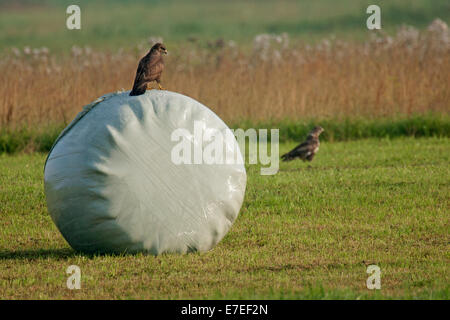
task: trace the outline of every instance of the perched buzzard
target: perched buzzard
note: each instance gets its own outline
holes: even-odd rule
[[[144,57],[140,60],[136,74],[132,91],[130,92],[130,96],[135,96],[140,95],[145,93],[148,84],[153,81],[157,81],[160,91],[162,88],[160,81],[161,74],[164,68],[163,53],[167,55],[167,51],[164,45],[160,43],[156,43]]]
[[[317,125],[308,135],[306,141],[300,144],[291,151],[285,154],[281,157],[283,161],[289,161],[298,158],[302,159],[304,161],[309,160],[307,161],[312,161],[312,160],[319,149],[320,142],[319,141],[319,135],[325,130],[321,127]]]

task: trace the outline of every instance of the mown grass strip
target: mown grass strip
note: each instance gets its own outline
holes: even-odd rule
[[[281,162],[279,172],[272,176],[260,176],[260,165],[248,165],[246,194],[239,216],[224,239],[211,252],[182,255],[166,254],[156,257],[140,254],[130,255],[86,255],[72,250],[59,232],[47,211],[43,181],[45,154],[37,153],[0,156],[0,297],[7,299],[314,299],[448,299],[450,286],[448,279],[449,244],[448,228],[449,222],[449,138],[399,138],[395,139],[369,139],[345,142],[323,143],[313,162]],[[368,264],[377,264],[381,270],[381,290],[369,290],[366,286]],[[81,270],[81,290],[69,290],[66,285],[67,280],[66,267],[77,264]],[[289,151],[296,143],[280,143],[280,153]]]

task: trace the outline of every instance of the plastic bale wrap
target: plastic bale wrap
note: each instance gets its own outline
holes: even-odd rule
[[[236,139],[226,140],[225,151],[241,161],[230,164],[175,164],[170,155],[176,143],[171,136],[175,129],[183,129],[187,132],[194,132],[194,123],[199,121],[207,127],[230,133],[229,129],[222,120],[209,109],[198,102],[181,94],[165,91],[152,90],[141,96],[130,97],[127,92],[106,95],[86,107],[59,136],[48,155],[44,171],[45,192],[49,213],[63,236],[75,250],[88,253],[105,253],[144,252],[156,255],[167,252],[207,251],[214,247],[226,234],[237,217],[244,198],[246,182],[246,173]],[[182,138],[191,141],[193,146],[204,146],[208,143],[193,134]]]

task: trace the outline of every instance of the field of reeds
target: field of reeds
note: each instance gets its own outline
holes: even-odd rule
[[[188,95],[208,106],[230,125],[242,126],[246,123],[270,123],[275,127],[288,121],[301,123],[311,119],[341,121],[360,119],[402,119],[426,115],[439,119],[448,130],[448,116],[450,109],[450,73],[444,70],[450,70],[450,33],[448,27],[442,20],[437,19],[422,31],[403,25],[394,36],[374,32],[371,38],[364,42],[343,41],[335,38],[325,39],[313,45],[289,39],[287,34],[263,34],[255,36],[251,48],[241,46],[234,42],[221,39],[202,43],[194,40],[175,47],[166,59],[166,69],[163,76],[163,84],[166,89]],[[48,48],[13,48],[0,60],[0,72],[5,80],[0,87],[0,122],[3,134],[8,130],[21,130],[25,127],[38,129],[61,127],[67,124],[84,106],[103,94],[120,90],[129,90],[132,85],[138,60],[145,54],[151,44],[162,39],[148,38],[148,45],[140,45],[131,50],[99,51],[86,47],[73,47],[70,55],[51,54]],[[448,135],[448,131],[441,131],[430,134]]]

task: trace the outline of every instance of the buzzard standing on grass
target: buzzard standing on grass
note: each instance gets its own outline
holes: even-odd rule
[[[319,135],[325,130],[321,127],[317,125],[308,135],[306,141],[300,144],[291,151],[285,154],[281,157],[283,161],[289,161],[298,158],[302,159],[304,161],[309,160],[307,161],[312,161],[315,155],[319,149],[320,144],[319,139]]]
[[[147,88],[147,86],[150,82],[155,81],[157,82],[160,90],[163,89],[160,82],[161,75],[164,68],[163,54],[167,54],[167,50],[164,45],[160,43],[156,43],[144,57],[140,60],[136,74],[132,91],[130,92],[130,96],[135,96],[144,94]]]

